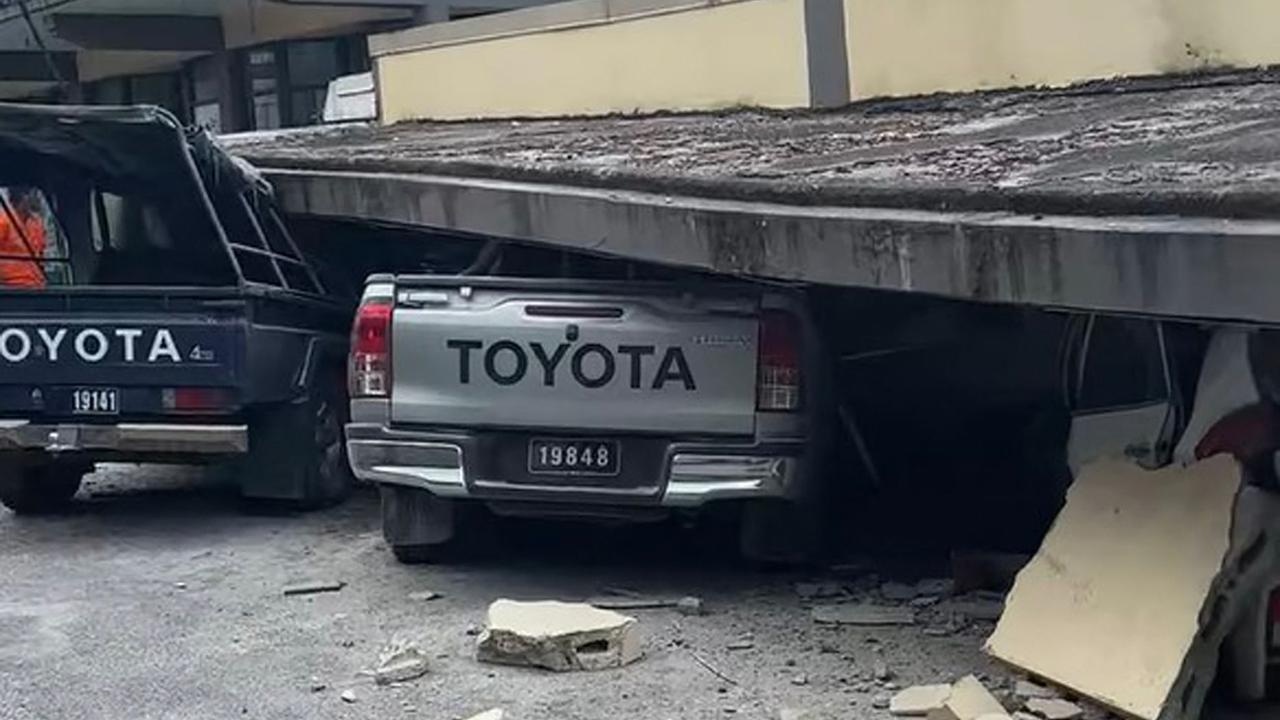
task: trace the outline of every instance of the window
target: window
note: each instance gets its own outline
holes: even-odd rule
[[[1099,410],[1144,404],[1169,399],[1159,324],[1155,321],[1101,316],[1095,316],[1084,335],[1083,373],[1078,376],[1075,409],[1079,411]]]
[[[194,123],[198,126],[205,127],[216,133],[222,131],[220,90],[222,86],[220,78],[221,66],[218,58],[207,57],[195,60],[191,65],[191,86]]]
[[[260,48],[250,51],[247,56],[249,88],[255,129],[273,129],[281,127],[281,118],[277,88],[278,69],[275,50],[271,48]]]
[[[70,284],[72,280],[65,234],[55,215],[50,199],[39,188],[16,186],[0,186],[0,286],[39,287]]]

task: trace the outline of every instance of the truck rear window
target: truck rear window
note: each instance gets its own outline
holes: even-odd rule
[[[191,199],[114,192],[80,183],[67,183],[54,188],[12,184],[0,186],[0,286],[37,288],[72,285],[168,285],[220,286],[237,284],[236,274],[207,217],[207,212]]]

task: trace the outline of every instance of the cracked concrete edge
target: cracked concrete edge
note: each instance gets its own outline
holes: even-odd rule
[[[870,207],[804,206],[438,175],[300,170],[267,170],[286,211],[294,214],[379,222],[500,237],[722,273],[784,281],[919,292],[969,300],[1229,321],[1280,322],[1280,289],[1268,269],[1280,266],[1280,221],[1182,217],[1029,215],[1001,212],[951,212]]]

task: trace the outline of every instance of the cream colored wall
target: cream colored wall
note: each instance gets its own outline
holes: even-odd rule
[[[1221,65],[1253,66],[1280,62],[1280,0],[844,0],[852,98],[1035,85],[1066,85],[1096,78],[1174,72]]]
[[[387,123],[412,118],[456,119],[481,117],[574,115],[661,110],[711,109],[742,105],[792,108],[809,104],[802,0],[748,0],[555,31],[545,31],[388,54],[376,58],[380,107]]]

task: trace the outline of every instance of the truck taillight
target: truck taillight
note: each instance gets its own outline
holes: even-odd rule
[[[392,307],[390,300],[372,300],[361,304],[356,314],[351,333],[348,373],[349,393],[351,397],[386,397],[389,393],[391,381],[390,354],[390,330]]]
[[[233,404],[232,396],[227,390],[220,388],[182,387],[164,388],[161,392],[162,405],[166,411],[176,413],[192,413],[215,412],[229,409]]]
[[[800,342],[801,333],[798,320],[788,312],[770,310],[763,313],[760,320],[757,395],[757,409],[761,411],[795,411],[800,409],[802,397],[801,389]]]

